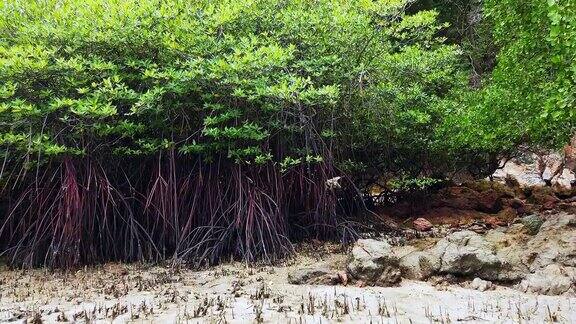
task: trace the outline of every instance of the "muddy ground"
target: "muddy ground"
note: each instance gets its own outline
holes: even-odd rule
[[[322,253],[321,257],[312,257],[305,251],[285,264],[273,267],[251,267],[238,263],[230,263],[204,271],[196,271],[159,266],[110,264],[69,273],[58,272],[52,273],[44,270],[13,271],[4,269],[0,273],[0,322],[54,323],[58,322],[137,323],[320,323],[332,322],[353,323],[452,323],[456,322],[539,323],[547,322],[576,323],[576,298],[571,296],[541,296],[523,293],[504,287],[482,292],[466,288],[469,282],[450,285],[405,280],[397,287],[378,287],[290,285],[286,278],[291,271],[323,262],[344,263],[346,256],[343,252]]]

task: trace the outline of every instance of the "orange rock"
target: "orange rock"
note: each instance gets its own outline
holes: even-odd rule
[[[424,218],[419,218],[415,220],[414,219],[413,225],[416,230],[421,231],[428,231],[432,229],[433,227],[432,223],[426,219]]]
[[[550,201],[545,202],[542,206],[542,209],[545,210],[551,210],[555,208],[556,206],[556,202]]]
[[[346,272],[342,271],[341,271],[337,273],[339,280],[342,284],[342,285],[347,286],[348,282],[348,277]]]
[[[502,206],[502,194],[497,192],[494,190],[488,190],[481,193],[478,202],[478,210],[484,212],[491,213],[495,213],[501,210]]]
[[[492,216],[485,218],[484,222],[492,228],[498,227],[501,226],[505,226],[506,224],[505,222],[501,220],[496,217]]]
[[[507,207],[500,211],[497,215],[497,219],[503,222],[512,222],[519,214],[519,210],[514,209],[511,207]]]

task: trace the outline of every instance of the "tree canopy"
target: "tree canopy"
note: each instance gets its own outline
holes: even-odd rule
[[[576,120],[576,13],[574,1],[465,1],[468,12],[456,12],[452,1],[371,0],[367,1],[321,0],[261,1],[61,0],[27,1],[12,0],[0,2],[0,145],[1,149],[0,240],[16,263],[65,265],[113,260],[155,260],[171,255],[199,264],[217,262],[224,254],[249,260],[272,259],[290,253],[290,240],[309,237],[347,239],[355,238],[351,217],[367,179],[381,177],[424,186],[464,168],[479,176],[491,173],[501,157],[512,154],[521,145],[560,146],[573,131]],[[325,181],[340,176],[348,183],[340,190],[328,187]],[[469,84],[471,74],[482,77],[481,86]],[[461,33],[471,23],[475,32]],[[474,10],[475,21],[466,20]]]

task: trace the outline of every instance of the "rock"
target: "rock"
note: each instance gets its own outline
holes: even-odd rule
[[[509,207],[515,210],[517,210],[518,213],[523,213],[523,212],[525,208],[525,203],[521,200],[517,198],[511,198],[509,199],[503,199],[503,207]]]
[[[516,196],[515,189],[497,181],[475,181],[464,185],[478,192],[479,193],[478,210],[489,213],[496,213],[502,209],[505,199],[510,199]]]
[[[470,210],[477,209],[478,205],[478,201],[480,197],[479,193],[469,188],[461,186],[462,187],[456,186],[452,187],[448,187],[441,190],[437,194],[433,196],[432,200],[433,202],[432,207],[449,207],[460,210]]]
[[[564,213],[550,215],[541,226],[537,234],[529,235],[530,230],[525,225],[520,223],[514,224],[504,231],[498,229],[489,231],[484,238],[496,247],[498,257],[501,261],[502,268],[498,275],[498,280],[511,281],[521,279],[528,274],[541,270],[552,264],[557,264],[561,266],[576,267],[576,216]]]
[[[576,203],[574,202],[562,202],[557,205],[557,209],[565,212],[571,214],[576,214]]]
[[[576,269],[572,267],[563,267],[556,264],[552,264],[545,267],[545,268],[527,276],[516,288],[524,292],[548,295],[560,295],[574,290],[573,287],[576,283]]]
[[[431,207],[449,207],[460,210],[474,210],[487,213],[498,213],[503,207],[504,200],[514,197],[514,191],[502,184],[494,182],[493,183],[487,182],[485,183],[480,182],[476,183],[469,183],[459,186],[448,187],[441,190],[431,198],[432,203]]]
[[[506,186],[513,190],[516,190],[520,188],[520,184],[518,180],[513,176],[509,174],[505,174],[507,175],[504,178],[504,182]]]
[[[288,281],[290,284],[303,285],[301,284],[320,285],[333,285],[337,284],[341,282],[341,280],[336,272],[331,269],[326,265],[322,265],[315,267],[309,267],[298,269],[288,274]]]
[[[483,280],[479,278],[475,278],[470,284],[470,288],[481,291],[484,291],[489,290],[493,288],[493,285],[491,281]]]
[[[432,223],[431,222],[424,218],[417,218],[413,223],[414,229],[418,230],[419,231],[428,231],[432,229],[433,227]]]
[[[523,251],[523,242],[527,241],[528,237],[522,224],[513,224],[509,229],[501,228],[490,231],[486,234],[485,239],[493,245],[496,249],[496,254],[501,263],[501,270],[496,274],[496,278],[498,281],[509,282],[513,282],[524,278],[525,274],[529,272],[528,268],[524,263],[522,255]]]
[[[344,271],[339,271],[337,274],[339,280],[342,285],[347,286],[349,279],[348,281],[348,276],[346,272]]]
[[[399,266],[402,273],[402,277],[409,279],[420,280],[425,280],[434,274],[437,273],[440,267],[440,262],[439,258],[435,255],[429,252],[425,251],[415,251],[408,254],[401,258],[399,262]]]
[[[506,233],[510,235],[517,235],[524,234],[528,234],[529,231],[524,224],[520,223],[513,223],[515,224],[511,224],[506,230]]]
[[[491,189],[483,192],[479,195],[478,204],[478,210],[483,212],[490,213],[495,213],[499,212],[502,208],[502,194],[494,190]]]
[[[539,230],[542,224],[543,224],[543,220],[537,215],[528,215],[530,216],[526,216],[521,219],[521,223],[524,225],[530,234],[535,235]]]
[[[510,242],[505,242],[508,237],[507,233],[510,228],[511,227],[498,227],[498,228],[490,230],[485,234],[484,239],[485,239],[496,249],[500,248],[502,246],[508,246]],[[512,226],[516,225],[518,224],[514,224]]]
[[[481,193],[491,191],[497,192],[499,196],[503,198],[510,198],[515,196],[514,189],[519,187],[519,183],[517,187],[512,187],[497,181],[493,181],[479,180],[477,181],[467,182],[462,185]]]
[[[526,246],[521,250],[524,252],[523,261],[529,265],[531,271],[535,271],[543,268],[553,263],[558,263],[565,266],[576,267],[576,215],[563,213],[550,215],[541,226],[537,234],[527,242]]]
[[[517,218],[520,213],[519,210],[515,209],[511,207],[505,207],[497,214],[496,218],[505,224],[507,223],[511,223]]]
[[[501,220],[498,217],[490,216],[485,219],[484,220],[484,221],[489,227],[494,228],[507,225],[505,224],[507,223]]]
[[[552,188],[545,186],[536,186],[529,189],[528,202],[539,205],[543,206],[544,209],[550,209],[554,207],[560,200],[556,196]]]
[[[540,210],[552,210],[556,208],[557,204],[556,202],[544,202],[546,203],[542,204]]]
[[[398,264],[398,258],[394,253],[391,246],[388,242],[371,239],[363,239],[357,241],[352,250],[347,267],[348,272],[352,278],[359,280],[369,285],[390,286],[397,284],[401,279],[401,273]]]
[[[413,245],[403,245],[399,246],[392,246],[392,250],[395,257],[399,260],[408,255],[412,253],[420,250],[420,249]],[[413,241],[410,243],[417,244],[417,241]]]
[[[388,266],[383,269],[383,270],[380,276],[374,281],[374,285],[385,287],[388,287],[397,285],[401,280],[401,272],[399,268],[397,267],[392,266]]]
[[[552,187],[553,190],[556,196],[561,199],[569,199],[575,196],[576,196],[576,189],[571,187],[567,187],[562,185],[559,183],[555,183]]]
[[[423,213],[422,213],[417,216],[431,221],[435,224],[449,225],[452,227],[460,227],[465,226],[477,220],[484,219],[491,215],[474,210],[461,210],[448,207],[431,208]],[[443,226],[441,225],[433,227],[432,232],[442,231]]]
[[[435,255],[440,259],[440,272],[444,273],[448,273],[460,276],[475,276],[489,280],[498,280],[498,272],[502,269],[502,264],[496,254],[494,246],[480,235],[474,232],[465,230],[453,233],[440,240],[432,250]]]
[[[466,225],[465,228],[466,230],[476,232],[474,233],[482,234],[486,233],[487,229],[487,224],[483,223],[483,222],[476,221],[471,224]]]

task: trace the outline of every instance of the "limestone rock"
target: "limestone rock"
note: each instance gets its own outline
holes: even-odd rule
[[[556,264],[552,264],[545,267],[545,268],[527,276],[517,287],[520,291],[539,294],[552,295],[559,295],[573,291],[576,284],[576,269],[572,267],[563,267]]]
[[[524,244],[528,239],[529,236],[525,233],[526,231],[522,224],[513,224],[510,228],[506,229],[502,228],[490,231],[486,234],[485,239],[493,245],[496,249],[496,254],[501,263],[500,271],[496,273],[494,280],[509,282],[516,281],[522,279],[529,270],[528,266],[523,262]]]
[[[528,235],[529,230],[521,223],[513,223],[515,224],[511,224],[506,230],[506,233],[509,235]],[[523,236],[527,239],[524,240],[526,240],[529,238],[527,236]]]
[[[388,242],[371,239],[363,239],[357,241],[352,250],[347,267],[348,272],[352,278],[359,280],[369,285],[390,286],[397,284],[401,279],[401,273],[398,264],[398,258],[394,253],[391,246]]]
[[[392,249],[394,256],[399,260],[412,253],[420,250],[416,247],[412,245],[402,245],[400,246],[393,246]]]
[[[513,281],[524,278],[527,274],[536,272],[554,264],[569,267],[576,267],[576,215],[558,213],[553,215],[549,215],[546,220],[541,226],[537,234],[529,235],[530,230],[523,224],[514,224],[506,230],[493,230],[488,232],[485,237],[497,250],[497,256],[501,261],[501,269],[497,276],[498,280],[507,281]]]
[[[403,277],[409,279],[419,280],[423,280],[427,279],[438,271],[440,267],[440,262],[439,258],[435,255],[429,252],[425,251],[415,251],[404,256],[400,259],[399,264]]]
[[[288,274],[288,282],[292,284],[300,285],[304,284],[317,285],[333,285],[338,284],[341,280],[338,274],[327,265],[320,265],[316,267],[307,267],[298,269]]]
[[[432,251],[440,260],[440,272],[444,273],[448,273],[460,276],[476,276],[483,279],[492,280],[498,279],[498,272],[502,269],[502,264],[495,251],[495,247],[480,235],[471,231],[459,231],[451,234],[439,241]]]
[[[576,215],[563,213],[550,215],[541,226],[539,232],[532,238],[528,242],[523,250],[524,255],[523,259],[525,263],[529,265],[532,272],[543,268],[553,263],[559,263],[560,265],[576,267]]]
[[[475,278],[470,284],[470,288],[481,291],[484,291],[489,290],[493,288],[493,285],[491,281],[483,280],[479,278]]]

